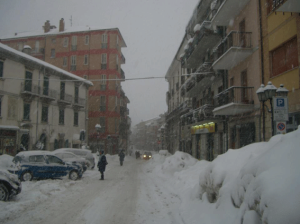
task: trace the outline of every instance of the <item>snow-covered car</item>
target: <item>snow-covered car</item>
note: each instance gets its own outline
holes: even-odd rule
[[[145,152],[142,156],[143,159],[147,160],[152,158],[152,153],[150,152]]]
[[[59,148],[61,149],[57,149],[53,152],[69,152],[74,153],[74,154],[86,159],[89,163],[88,165],[88,169],[94,169],[95,165],[95,159],[90,150],[84,149],[68,148]]]
[[[84,172],[86,171],[88,166],[90,166],[90,165],[89,161],[82,157],[76,155],[76,154],[69,152],[65,152],[55,151],[52,153],[61,159],[66,162],[69,162],[75,164],[81,164]]]
[[[28,151],[24,152],[19,152],[12,161],[16,164],[11,168],[7,170],[12,173],[17,174],[21,181],[30,181],[33,179],[61,178],[67,176],[72,180],[76,180],[82,177],[83,171],[83,167],[79,164],[74,164],[65,162],[56,156],[51,152],[43,151]]]
[[[12,196],[16,195],[20,193],[22,189],[22,186],[20,181],[17,176],[8,172],[4,170],[0,170],[0,201],[6,201]]]

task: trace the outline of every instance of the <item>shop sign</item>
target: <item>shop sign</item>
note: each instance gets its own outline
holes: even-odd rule
[[[200,125],[198,125],[191,127],[191,134],[197,134],[214,133],[215,131],[215,123],[213,122],[209,122],[211,123],[207,123]]]

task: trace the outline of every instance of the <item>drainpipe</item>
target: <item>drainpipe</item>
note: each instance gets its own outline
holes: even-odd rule
[[[260,31],[260,36],[261,58],[261,83],[264,84],[264,70],[263,49],[263,41],[262,24],[262,15],[261,0],[258,0],[259,4],[259,13]],[[262,113],[263,121],[263,125],[262,123],[263,129],[263,139],[265,142],[265,115],[264,102],[263,104]],[[261,130],[259,127],[259,139],[261,142]],[[261,126],[261,119],[260,117],[260,122],[259,126]]]
[[[36,126],[36,143],[38,139],[38,125],[39,121],[38,123],[39,117],[39,103],[40,99],[38,96],[37,103],[37,111]],[[41,94],[40,89],[40,83],[41,69],[39,69],[38,85],[38,94]],[[44,74],[45,72],[45,67],[44,69]]]

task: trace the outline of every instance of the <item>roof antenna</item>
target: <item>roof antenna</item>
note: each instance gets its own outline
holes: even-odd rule
[[[70,19],[71,25],[72,28],[72,14]]]

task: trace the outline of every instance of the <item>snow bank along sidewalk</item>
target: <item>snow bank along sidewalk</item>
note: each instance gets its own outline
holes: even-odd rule
[[[174,191],[181,199],[180,210],[180,215],[185,223],[219,223],[226,224],[241,223],[245,224],[270,223],[276,223],[280,224],[285,223],[299,223],[300,217],[299,209],[300,207],[300,164],[299,160],[300,156],[300,129],[285,135],[276,135],[269,142],[255,143],[236,150],[229,150],[224,154],[217,157],[213,162],[201,161],[196,160],[188,154],[181,152],[177,152],[172,156],[165,151],[160,151],[160,153],[153,156],[153,159],[145,166],[149,173],[160,178],[163,184]],[[183,223],[179,219],[177,223]]]

